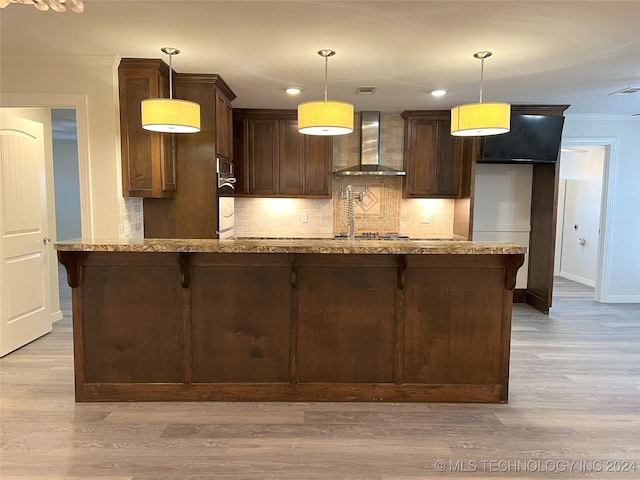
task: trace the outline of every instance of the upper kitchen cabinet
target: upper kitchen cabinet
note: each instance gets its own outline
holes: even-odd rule
[[[450,111],[404,111],[401,116],[405,119],[405,134],[404,167],[407,174],[405,179],[403,197],[408,198],[461,198],[468,196],[471,164],[471,155],[465,155],[464,139],[460,137],[455,137],[450,134]]]
[[[331,189],[332,141],[330,137],[318,137],[299,134],[297,127],[297,112],[293,110],[271,110],[243,109],[233,111],[235,164],[237,175],[236,194],[269,197],[273,196],[331,198]]]
[[[215,94],[215,117],[216,139],[216,156],[229,160],[233,160],[233,141],[232,118],[232,110],[231,101],[235,96],[224,83],[219,82]]]
[[[123,196],[130,197],[163,198],[174,197],[176,189],[175,154],[174,135],[145,131],[141,125],[141,100],[149,98],[169,98],[169,68],[162,60],[152,59],[139,59],[123,58],[120,63],[118,71],[119,85]]]

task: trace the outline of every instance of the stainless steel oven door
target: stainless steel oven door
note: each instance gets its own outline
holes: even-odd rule
[[[219,199],[219,218],[218,222],[219,228],[217,232],[219,240],[234,239],[234,197],[221,196]]]

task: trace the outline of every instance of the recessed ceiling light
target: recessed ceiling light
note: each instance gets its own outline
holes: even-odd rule
[[[446,89],[438,89],[431,91],[431,95],[435,96],[436,97],[441,97],[445,95],[446,95],[447,91]]]
[[[292,95],[296,95],[301,93],[302,89],[298,87],[290,87],[285,90],[287,94]]]

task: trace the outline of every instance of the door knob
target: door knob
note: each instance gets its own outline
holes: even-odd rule
[[[51,242],[51,239],[47,237],[44,237],[43,240],[43,244],[46,245]]]

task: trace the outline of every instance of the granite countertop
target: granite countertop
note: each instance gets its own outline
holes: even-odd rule
[[[57,251],[97,252],[180,252],[246,253],[337,254],[512,254],[526,254],[527,248],[520,244],[505,242],[481,242],[454,240],[356,240],[325,238],[315,238],[313,239],[249,239],[227,240],[203,239],[149,239],[124,241],[114,240],[90,240],[76,239],[54,243]]]

